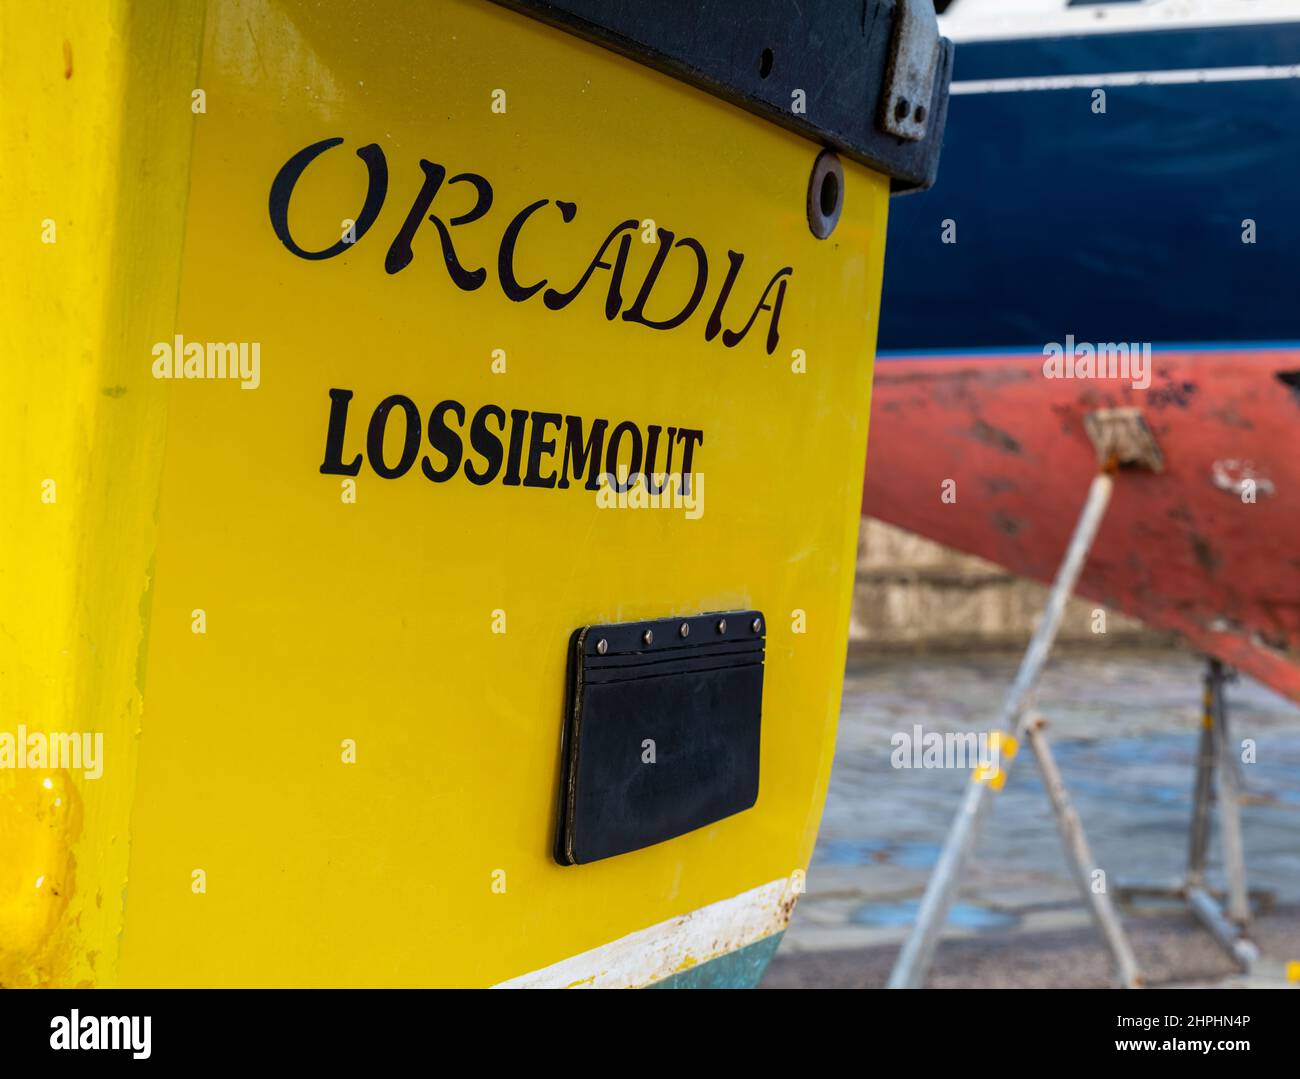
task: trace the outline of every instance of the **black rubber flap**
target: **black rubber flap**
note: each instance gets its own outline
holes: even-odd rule
[[[766,624],[759,611],[731,611],[695,616],[585,627],[572,634],[562,772],[560,817],[555,856],[562,865],[588,863],[659,843],[753,807],[758,797],[761,713]]]

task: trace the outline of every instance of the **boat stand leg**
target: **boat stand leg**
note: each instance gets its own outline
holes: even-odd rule
[[[1085,901],[1112,957],[1118,984],[1125,988],[1140,988],[1141,982],[1140,971],[1107,888],[1103,871],[1099,889],[1093,875],[1101,871],[1094,860],[1081,822],[1073,806],[1049,745],[1046,733],[1047,721],[1036,714],[1026,723],[1026,735],[1033,751],[1055,814],[1064,850]]]
[[[1260,958],[1258,947],[1244,935],[1250,916],[1250,895],[1247,885],[1239,806],[1241,791],[1234,750],[1230,739],[1224,687],[1229,675],[1221,661],[1209,657],[1204,678],[1203,709],[1197,755],[1186,881],[1181,887],[1171,888],[1155,885],[1130,885],[1116,890],[1129,898],[1167,898],[1184,900],[1195,917],[1225,951],[1248,973]],[[1224,865],[1229,887],[1226,899],[1226,913],[1205,881],[1212,804],[1218,806]],[[1257,902],[1266,906],[1272,902],[1272,892],[1260,891],[1254,894]]]
[[[1238,774],[1233,762],[1234,750],[1230,740],[1226,700],[1224,692],[1225,674],[1221,661],[1211,659],[1207,679],[1213,686],[1212,700],[1216,755],[1217,800],[1224,865],[1228,883],[1227,917],[1238,926],[1245,927],[1250,917],[1240,813]]]
[[[1205,674],[1202,719],[1198,745],[1193,793],[1193,811],[1190,831],[1187,876],[1187,887],[1198,887],[1203,885],[1209,839],[1210,807],[1213,785],[1214,764],[1217,753],[1214,716],[1215,711],[1212,666],[1215,661],[1211,660]]]
[[[918,988],[923,985],[958,884],[958,878],[977,837],[979,826],[996,790],[1002,784],[1011,753],[1003,752],[1001,769],[994,778],[979,773],[966,792],[920,904],[915,925],[905,941],[887,984],[889,988]],[[1105,470],[1095,476],[1043,612],[1000,713],[997,729],[1009,736],[1017,734],[1055,640],[1067,602],[1074,589],[1113,492],[1113,477]]]
[[[1202,724],[1198,749],[1187,879],[1183,894],[1192,913],[1221,946],[1248,972],[1259,958],[1258,948],[1243,934],[1250,915],[1240,817],[1238,779],[1228,727],[1224,687],[1227,677],[1223,664],[1212,657],[1207,662],[1204,684]],[[1227,909],[1226,913],[1206,888],[1205,875],[1209,837],[1210,800],[1217,804],[1225,872],[1228,880]]]
[[[1187,902],[1192,912],[1205,928],[1224,949],[1245,971],[1250,972],[1260,957],[1259,951],[1254,943],[1242,935],[1240,929],[1225,917],[1218,903],[1202,886],[1187,887],[1186,894]]]

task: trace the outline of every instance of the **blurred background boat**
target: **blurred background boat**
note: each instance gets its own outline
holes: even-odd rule
[[[942,32],[957,45],[943,173],[932,191],[893,202],[863,512],[1040,581],[1054,575],[1097,461],[1083,419],[1105,407],[1139,407],[1164,453],[1164,471],[1123,477],[1080,583],[1079,592],[1231,663],[1293,699],[1300,699],[1300,333],[1300,298],[1294,255],[1300,244],[1294,194],[1300,189],[1300,5],[1280,0],[958,0],[940,4]],[[1044,378],[1044,347],[1069,340],[1152,346],[1148,386],[1142,379]]]

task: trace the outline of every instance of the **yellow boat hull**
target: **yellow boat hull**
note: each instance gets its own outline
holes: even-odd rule
[[[4,122],[2,198],[19,230],[0,293],[11,333],[0,419],[5,560],[0,576],[1,704],[9,731],[103,735],[100,765],[0,770],[0,981],[3,985],[639,985],[665,983],[732,952],[749,960],[720,981],[751,981],[784,929],[808,866],[830,771],[846,642],[890,180],[845,161],[842,219],[825,241],[809,231],[805,197],[818,146],[689,87],[552,28],[483,2],[319,6],[290,0],[89,6],[68,1],[39,18],[14,5],[3,10],[3,91],[30,104]],[[553,858],[568,636],[580,625],[749,608],[768,615],[759,794],[753,808],[665,842],[589,865],[562,866]],[[699,509],[604,505],[565,448],[569,417],[662,432],[704,477]],[[289,187],[279,228],[271,187],[296,153],[331,139]],[[691,298],[698,262],[690,236],[707,261],[709,281],[689,318],[660,330]],[[331,459],[332,390],[348,394],[346,419]],[[430,206],[413,216],[430,174],[421,161],[445,171]],[[388,176],[374,220],[364,220],[376,183],[377,147]],[[539,199],[547,202],[522,220],[503,275],[507,226]],[[630,427],[613,459],[634,465]]]

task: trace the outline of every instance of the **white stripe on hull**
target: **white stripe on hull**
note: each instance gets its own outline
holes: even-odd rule
[[[637,988],[646,986],[773,935],[787,926],[796,896],[791,878],[782,878],[655,925],[544,968],[502,982],[494,988]]]
[[[1300,78],[1300,65],[1252,66],[1121,72],[1051,76],[1029,76],[953,82],[950,87],[951,94],[973,94],[1036,91],[1076,88],[1093,88],[1111,86],[1166,85],[1251,81]]]
[[[1101,34],[1124,34],[1164,30],[1278,24],[1300,21],[1300,12],[1294,0],[1146,0],[1140,3],[1067,5],[1066,0],[955,0],[947,13],[938,19],[940,33],[955,43]]]

